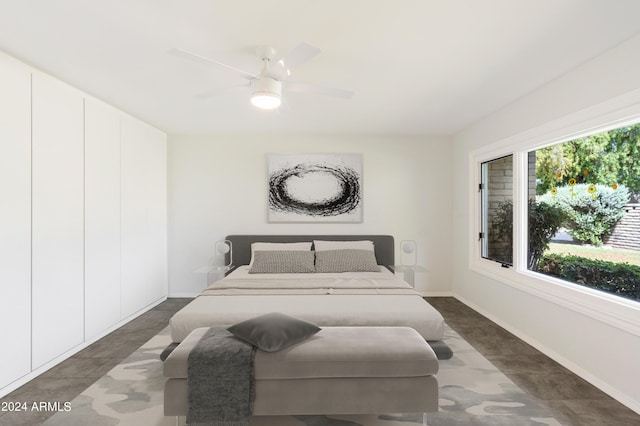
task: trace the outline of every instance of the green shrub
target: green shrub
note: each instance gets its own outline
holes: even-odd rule
[[[528,207],[528,236],[529,240],[528,247],[528,269],[533,270],[537,270],[537,266],[545,250],[549,249],[549,241],[556,235],[564,220],[564,212],[558,207],[544,203],[529,200]]]
[[[538,201],[559,207],[564,213],[566,217],[566,226],[570,235],[576,240],[585,243],[590,243],[597,246],[602,245],[603,238],[611,232],[614,226],[624,215],[623,207],[628,203],[630,195],[627,187],[621,186],[615,189],[605,185],[596,184],[594,193],[589,192],[589,184],[578,184],[572,187],[568,186],[558,187],[555,195],[549,192],[539,197]]]
[[[626,263],[619,263],[590,259],[578,256],[569,255],[547,254],[541,259],[538,265],[538,271],[550,275],[572,282],[636,300],[640,300],[640,266]]]
[[[543,203],[539,203],[529,198],[528,205],[528,227],[529,231],[528,246],[528,268],[535,271],[540,258],[548,247],[549,243],[553,237],[558,231],[564,219],[564,215],[561,209],[555,206]],[[511,200],[500,203],[492,224],[497,236],[503,241],[508,242],[508,247],[512,247],[513,229],[513,208]],[[512,254],[510,251],[508,260],[512,260]]]

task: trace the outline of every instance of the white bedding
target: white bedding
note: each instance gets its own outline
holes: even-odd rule
[[[314,323],[321,326],[409,326],[415,329],[427,340],[442,340],[445,323],[442,316],[408,284],[383,267],[379,272],[314,273],[298,274],[249,274],[247,266],[239,268],[225,278],[212,284],[203,293],[174,315],[170,322],[172,340],[179,343],[195,328],[216,325],[229,325],[269,312],[282,312]]]
[[[200,296],[246,295],[317,294],[417,294],[409,284],[399,279],[387,269],[383,268],[378,272],[311,273],[261,274],[249,274],[249,267],[241,266],[226,278],[211,284]]]

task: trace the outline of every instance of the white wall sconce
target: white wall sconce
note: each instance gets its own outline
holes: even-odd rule
[[[400,265],[394,266],[395,271],[399,273],[401,272],[405,281],[415,288],[415,272],[423,272],[427,270],[424,267],[417,265],[417,243],[413,240],[402,240],[400,243]]]
[[[413,267],[417,265],[417,245],[416,241],[412,240],[402,240],[400,243],[401,252],[400,255],[400,262],[403,267]]]
[[[228,240],[220,240],[215,243],[215,250],[216,256],[223,256],[223,264],[219,268],[225,271],[231,269],[233,263],[232,254],[232,242]]]

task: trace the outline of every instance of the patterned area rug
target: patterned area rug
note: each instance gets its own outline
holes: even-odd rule
[[[428,413],[427,419],[430,426],[477,425],[521,425],[526,426],[561,425],[547,410],[527,395],[455,332],[447,327],[444,340],[453,349],[454,357],[440,362],[440,370],[437,376],[440,387],[439,413]],[[134,353],[91,386],[71,402],[73,408],[67,412],[58,412],[43,424],[50,426],[105,426],[118,425],[145,426],[176,425],[175,417],[163,417],[163,383],[162,366],[159,355],[170,342],[167,328],[146,343]],[[365,416],[257,416],[251,421],[251,426],[409,426],[422,424],[422,416],[414,414],[390,414]]]

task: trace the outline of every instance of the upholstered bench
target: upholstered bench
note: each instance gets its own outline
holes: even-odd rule
[[[256,351],[255,362],[255,399],[253,415],[373,414],[396,413],[422,413],[438,411],[438,384],[435,376],[439,367],[435,352],[414,329],[406,327],[324,327],[320,332],[304,341],[277,352]],[[164,363],[164,374],[167,379],[164,390],[164,415],[169,416],[185,416],[187,411],[187,387],[188,355],[208,328],[200,328],[191,332],[167,358]]]

